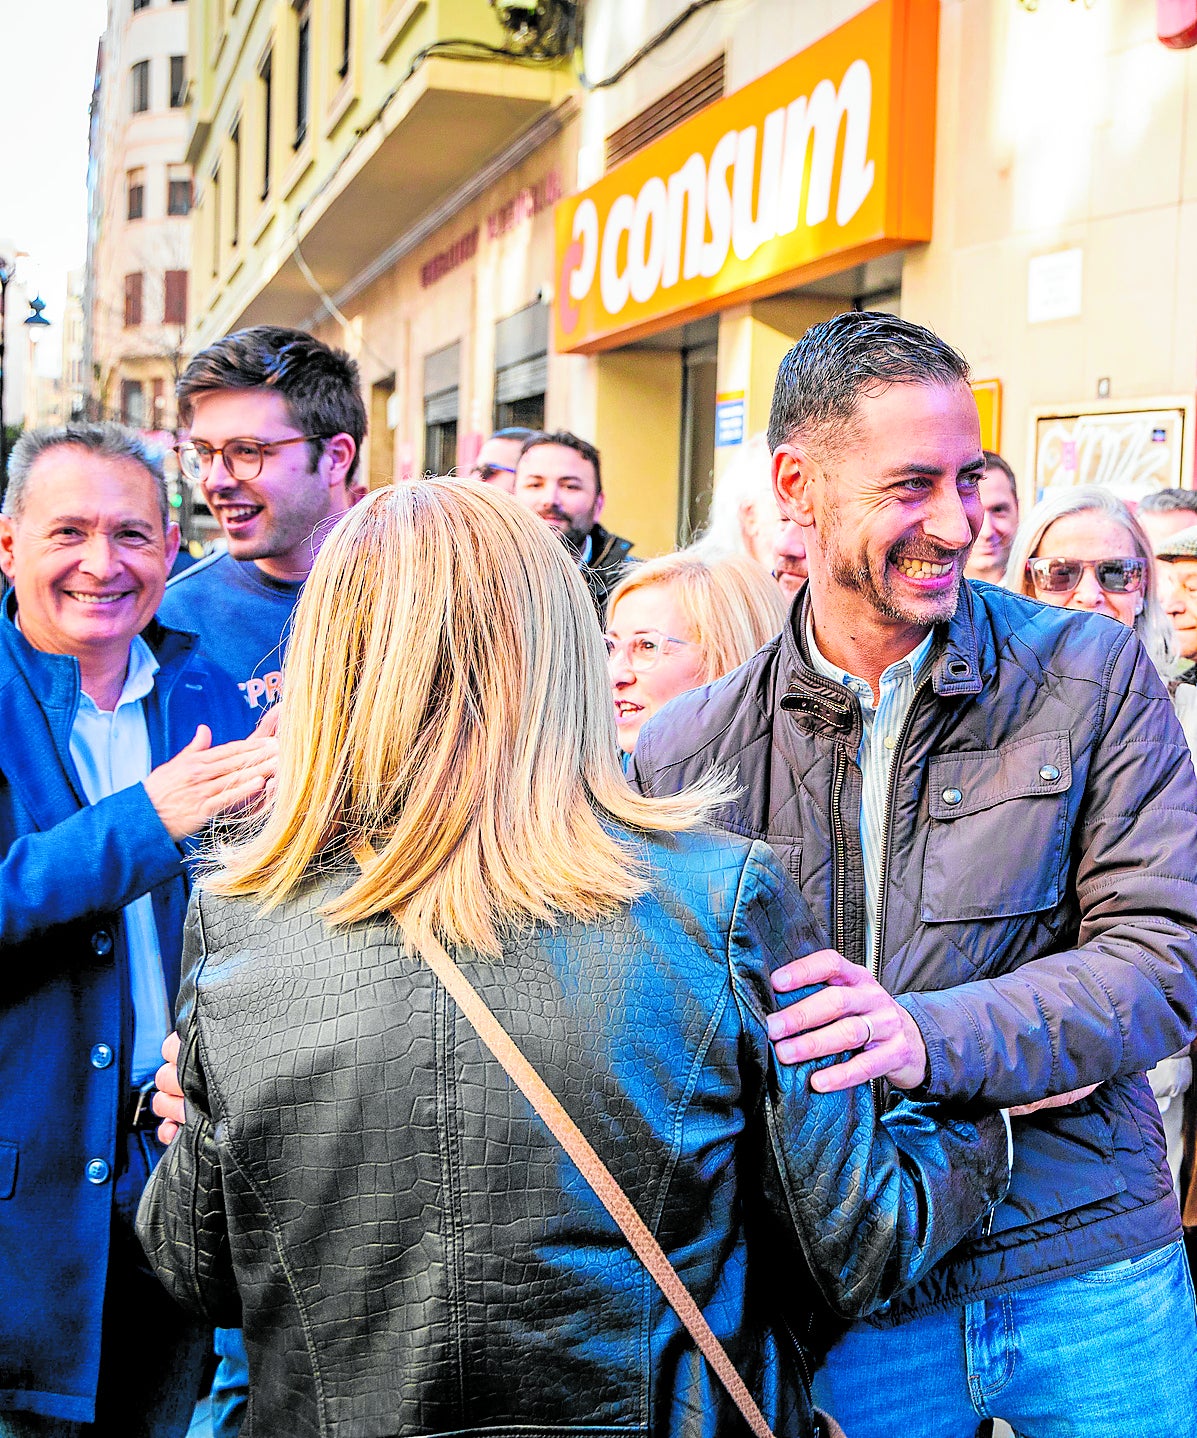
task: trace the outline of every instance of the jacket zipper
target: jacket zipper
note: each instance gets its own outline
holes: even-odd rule
[[[879,903],[873,952],[869,959],[869,972],[874,979],[881,982],[882,955],[886,914],[892,819],[900,763],[918,703],[930,682],[929,676],[919,684],[908,708],[893,754],[887,788],[887,796],[882,839],[882,862],[878,885]]]
[[[847,767],[847,760],[842,747],[837,744],[834,764],[831,803],[832,833],[835,859],[834,872],[833,947],[841,954],[845,953],[846,933],[845,891],[847,875],[846,842],[844,834],[842,808],[842,790]]]
[[[888,781],[882,840],[882,862],[878,886],[879,901],[873,952],[868,956],[869,972],[877,982],[881,983],[882,956],[887,906],[888,874],[893,810],[901,759],[917,706],[930,681],[929,676],[919,684],[909,706],[893,753]],[[884,1110],[885,1101],[885,1082],[880,1078],[872,1080],[873,1099],[879,1116]]]

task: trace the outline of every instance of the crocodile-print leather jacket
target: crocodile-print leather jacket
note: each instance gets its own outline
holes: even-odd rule
[[[148,1187],[140,1215],[141,1236],[158,1274],[182,1303],[224,1326],[243,1324],[250,1361],[250,1407],[242,1435],[648,1435],[722,1438],[742,1431],[741,1420],[605,1211],[423,963],[405,951],[388,917],[332,931],[318,910],[349,876],[332,871],[264,917],[254,901],[197,893],[189,921],[180,1067],[189,1120]],[[781,1438],[806,1438],[814,1432],[802,1351],[793,1330],[824,1295],[841,1312],[865,1311],[926,1270],[1003,1195],[1007,1179],[1005,1130],[999,1117],[937,1122],[933,1110],[906,1103],[877,1120],[868,1086],[840,1095],[813,1094],[807,1069],[775,1066],[765,1032],[769,970],[793,955],[795,938],[813,932],[805,905],[765,845],[705,833],[632,839],[649,872],[649,892],[604,924],[566,922],[511,938],[496,962],[458,954],[467,974],[599,1152],[664,1246]]]

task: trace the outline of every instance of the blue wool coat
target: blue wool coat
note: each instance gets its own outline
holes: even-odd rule
[[[70,755],[69,740],[81,690],[78,660],[33,649],[13,623],[11,595],[0,618],[0,1412],[16,1409],[85,1422],[93,1418],[121,1110],[130,1086],[132,1019],[122,906],[146,892],[152,893],[168,996],[176,996],[188,887],[183,850],[171,840],[141,784],[88,805]],[[201,721],[212,728],[214,744],[245,736],[252,718],[231,679],[196,656],[196,638],[154,623],[143,634],[161,665],[145,707],[154,767],[188,744]]]

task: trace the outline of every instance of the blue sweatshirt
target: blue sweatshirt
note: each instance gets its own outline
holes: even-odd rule
[[[233,677],[251,709],[262,712],[279,697],[283,661],[291,616],[302,588],[302,581],[280,581],[267,576],[254,561],[241,561],[223,552],[200,561],[169,582],[157,614],[164,624],[199,635],[201,655]]]

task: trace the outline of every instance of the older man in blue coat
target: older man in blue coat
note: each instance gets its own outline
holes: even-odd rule
[[[135,435],[111,424],[26,433],[14,449],[0,524],[0,568],[13,586],[0,615],[0,1436],[14,1438],[117,1433],[165,1438],[186,1431],[206,1343],[148,1274],[131,1228],[139,1194],[159,1153],[149,1101],[161,1042],[172,1026],[187,891],[187,839],[215,816],[260,794],[272,769],[274,741],[246,736],[247,711],[232,680],[196,656],[194,636],[162,627],[153,620],[178,543],[160,467]]]

